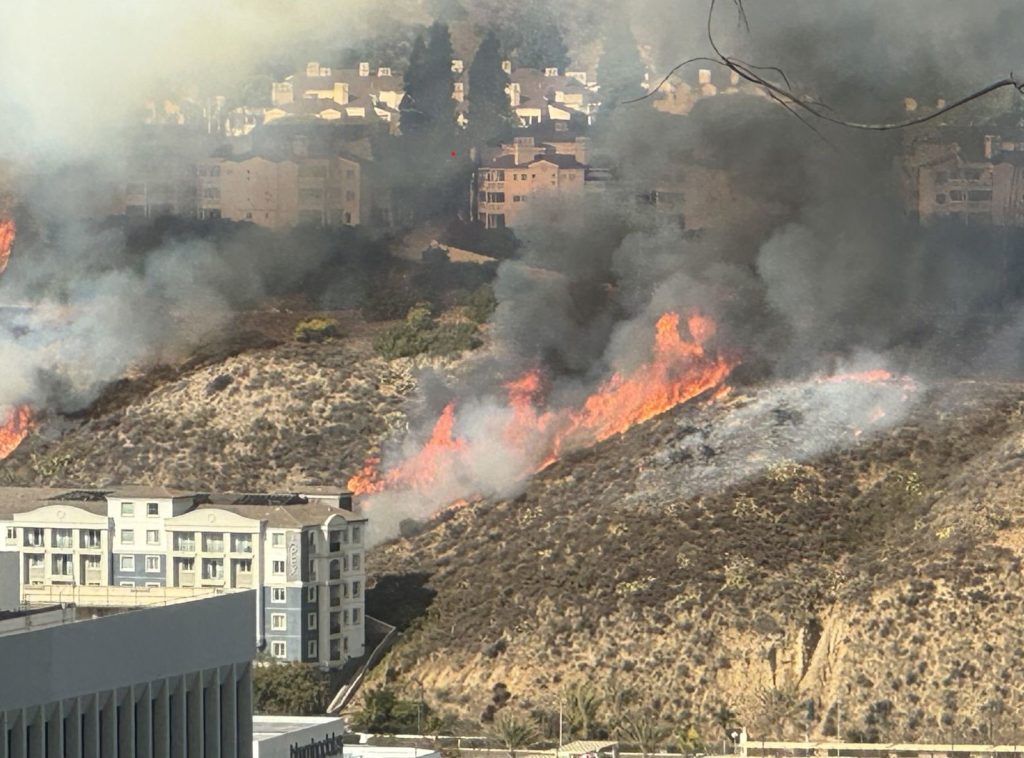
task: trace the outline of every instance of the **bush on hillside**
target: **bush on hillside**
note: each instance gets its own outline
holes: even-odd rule
[[[334,319],[323,317],[312,317],[299,322],[294,331],[294,338],[300,342],[310,342],[321,343],[328,339],[339,336],[340,332],[338,322]]]

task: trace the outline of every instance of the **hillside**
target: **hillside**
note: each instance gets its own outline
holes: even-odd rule
[[[370,344],[374,328],[338,313],[348,337],[319,344],[302,344],[291,339],[291,330],[304,313],[274,315],[261,314],[257,327],[225,345],[214,345],[179,366],[162,366],[108,388],[90,408],[68,419],[51,416],[43,419],[39,433],[31,435],[0,468],[5,483],[98,485],[128,482],[202,489],[279,490],[300,484],[341,485],[361,466],[371,448],[405,422],[402,405],[415,387],[414,372],[427,360],[385,360],[375,355]]]
[[[514,501],[477,503],[445,515],[416,537],[384,545],[371,556],[370,569],[378,578],[368,612],[404,624],[419,616],[377,674],[414,693],[421,682],[431,704],[477,720],[500,681],[527,710],[552,712],[560,688],[578,681],[638,691],[647,708],[678,724],[695,720],[714,739],[713,713],[725,703],[754,736],[834,732],[839,717],[843,736],[854,738],[1013,739],[1012,713],[1024,700],[1017,672],[1024,656],[1020,570],[1024,539],[1024,386],[963,382],[917,390],[896,424],[868,436],[827,417],[827,407],[799,401],[806,391],[766,388],[723,404],[685,406],[547,469]],[[789,456],[795,451],[812,455],[799,463]]]

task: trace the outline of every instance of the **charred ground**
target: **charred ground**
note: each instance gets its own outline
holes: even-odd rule
[[[515,501],[478,503],[448,514],[416,537],[384,545],[371,556],[370,570],[383,583],[427,574],[436,596],[383,667],[387,677],[396,683],[422,682],[440,707],[455,705],[464,716],[479,717],[496,682],[506,683],[523,707],[550,711],[561,687],[583,680],[600,689],[615,682],[649,694],[647,707],[678,724],[695,721],[714,737],[714,714],[723,703],[734,709],[753,736],[835,732],[837,707],[842,709],[843,736],[890,740],[946,734],[957,739],[1013,739],[1013,712],[1024,696],[1014,674],[1024,655],[1024,637],[1017,624],[1024,525],[1019,517],[1024,386],[960,381],[923,391],[904,420],[887,431],[802,462],[771,457],[772,434],[752,425],[747,447],[735,437],[730,451],[708,444],[716,429],[767,389],[724,405],[684,407],[549,468]],[[686,491],[705,469],[721,470],[753,455],[766,455],[761,473],[702,494]],[[784,409],[765,417],[768,425],[797,426],[808,421]],[[387,603],[374,610],[401,622],[408,609]]]

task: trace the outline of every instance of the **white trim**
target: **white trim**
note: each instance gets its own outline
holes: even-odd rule
[[[287,631],[287,615],[284,613],[271,613],[271,631]]]
[[[287,659],[287,645],[285,641],[276,640],[270,642],[271,656],[280,659]],[[280,650],[280,654],[275,651]]]
[[[285,588],[281,587],[271,587],[271,603],[287,603],[287,592]],[[277,598],[276,593],[281,592],[280,599]]]
[[[145,573],[161,573],[160,560],[160,556],[148,555],[145,558]],[[150,568],[150,560],[154,560],[156,564],[156,568]]]
[[[120,571],[135,571],[135,555],[119,555],[119,562],[118,566]],[[131,585],[134,586],[134,581]]]

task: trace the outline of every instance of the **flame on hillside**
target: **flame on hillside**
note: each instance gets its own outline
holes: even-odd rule
[[[0,427],[0,460],[7,458],[21,443],[28,434],[32,426],[32,411],[26,406],[18,406],[7,409],[3,424]],[[16,226],[13,219],[0,218],[0,275],[5,271],[9,262],[16,234]]]
[[[0,218],[0,275],[6,270],[11,254],[16,232],[15,222],[11,219],[4,219]]]
[[[615,374],[577,408],[547,409],[543,378],[538,371],[529,371],[504,386],[508,413],[504,415],[492,443],[524,457],[520,479],[546,467],[568,452],[589,446],[613,436],[707,392],[723,393],[724,383],[736,362],[719,355],[707,354],[704,345],[715,333],[714,321],[696,314],[687,319],[688,338],[680,335],[680,314],[668,311],[657,320],[652,360],[627,374]],[[468,439],[457,436],[458,409],[454,401],[446,406],[426,443],[399,463],[382,470],[380,458],[369,459],[361,472],[348,481],[348,488],[357,494],[402,491],[430,492],[437,482],[459,483],[461,473],[470,466],[475,447]],[[483,440],[477,445],[490,446],[491,440]],[[464,497],[477,494],[466,490]]]
[[[33,416],[31,410],[25,405],[8,409],[3,423],[0,427],[0,460],[4,459],[14,452],[31,430],[33,423]]]

